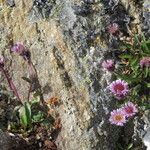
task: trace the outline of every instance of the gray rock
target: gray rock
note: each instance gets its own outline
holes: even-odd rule
[[[7,133],[0,130],[0,149],[3,150],[21,150],[19,149],[24,150],[27,148],[31,150],[33,148],[30,148],[30,147],[25,140],[24,140],[18,136],[17,136],[13,134]]]

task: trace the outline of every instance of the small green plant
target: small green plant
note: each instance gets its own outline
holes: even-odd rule
[[[32,121],[31,114],[32,116],[31,111],[31,105],[27,102],[25,102],[23,106],[22,105],[20,109],[19,110],[19,114],[21,126],[22,124],[25,130],[29,125],[30,128]]]
[[[58,98],[56,97],[52,97],[48,102],[44,101],[42,92],[41,87],[39,83],[38,76],[35,68],[32,62],[31,57],[30,51],[22,44],[20,43],[16,43],[11,47],[10,52],[18,55],[22,57],[28,67],[28,71],[29,77],[20,77],[24,80],[29,83],[29,88],[26,92],[27,94],[27,98],[25,99],[20,96],[21,93],[15,85],[12,77],[9,70],[6,62],[7,60],[4,56],[0,57],[0,71],[2,74],[2,82],[5,78],[8,83],[8,85],[12,93],[12,94],[9,93],[7,88],[1,84],[0,89],[1,87],[0,95],[2,99],[4,96],[3,102],[9,106],[3,109],[2,108],[2,112],[7,112],[2,114],[6,120],[4,123],[5,124],[0,127],[6,129],[12,133],[21,134],[23,138],[26,138],[24,140],[28,139],[27,143],[29,143],[29,145],[33,145],[38,149],[39,149],[39,145],[38,145],[37,141],[41,143],[42,143],[42,149],[47,147],[51,149],[47,143],[53,144],[52,147],[56,147],[53,140],[53,135],[61,131],[61,120],[56,110],[55,112],[55,107],[57,107],[58,103]]]
[[[150,101],[150,39],[146,39],[143,34],[139,36],[135,35],[133,40],[130,41],[130,43],[124,42],[121,47],[122,52],[119,56],[119,64],[117,69],[113,60],[107,60],[103,61],[102,65],[103,69],[107,71],[111,71],[114,75],[114,77],[116,80],[111,83],[108,87],[109,90],[117,100],[116,103],[116,107],[119,109],[112,110],[110,114],[109,122],[114,125],[119,126],[123,126],[129,121],[136,115],[138,114],[142,115],[145,110],[150,108],[149,99]],[[120,143],[116,143],[116,148],[119,150],[129,150],[133,148],[134,144],[134,143],[130,142],[132,143],[127,143],[123,145]]]
[[[146,101],[147,103],[149,98],[150,84],[150,39],[146,40],[144,36],[139,36],[135,35],[133,42],[130,44],[128,44],[124,43],[123,52],[124,53],[119,56],[121,58],[121,62],[117,71],[116,72],[116,77],[121,79],[124,80],[130,84],[130,99],[132,99],[132,101],[138,103],[139,105],[143,105]]]
[[[25,130],[29,128],[31,128],[31,127],[33,123],[37,123],[43,121],[44,119],[44,113],[36,107],[39,107],[40,105],[40,99],[38,98],[36,98],[28,102],[25,102],[24,105],[21,106],[18,111],[19,112],[20,124],[23,126]]]
[[[11,52],[15,53],[22,57],[24,59],[28,66],[29,78],[25,77],[23,77],[21,78],[29,83],[29,90],[27,91],[28,95],[28,96],[27,100],[25,100],[21,99],[17,88],[16,87],[11,76],[8,71],[6,66],[6,62],[3,56],[0,59],[0,70],[2,74],[3,74],[7,81],[9,86],[15,97],[20,103],[17,103],[17,105],[14,109],[13,115],[12,115],[15,119],[16,121],[10,123],[10,128],[14,130],[16,132],[17,130],[21,132],[23,128],[23,132],[32,130],[33,125],[37,123],[40,123],[45,120],[48,119],[49,115],[50,114],[46,114],[47,112],[46,106],[44,102],[42,101],[41,96],[42,92],[41,92],[36,71],[33,64],[31,60],[31,56],[30,52],[23,44],[19,43],[17,43],[11,48]],[[32,100],[30,97],[32,97],[30,95],[31,91],[32,93],[34,92]]]
[[[120,64],[119,62],[118,68],[115,68],[114,62],[111,60],[103,61],[102,66],[105,70],[113,72],[117,80],[113,81],[108,87],[110,91],[118,101],[116,103],[117,107],[119,107],[119,109],[113,110],[109,119],[110,123],[118,126],[122,126],[132,117],[138,112],[141,113],[146,109],[149,109],[150,107],[149,101],[150,97],[150,39],[146,39],[143,35],[139,36],[135,35],[133,40],[129,43],[123,43],[122,50],[122,54],[119,55],[120,59]]]

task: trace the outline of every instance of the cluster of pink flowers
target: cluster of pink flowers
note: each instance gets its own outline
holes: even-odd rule
[[[122,126],[127,122],[129,118],[133,116],[138,112],[137,105],[131,102],[128,102],[124,104],[124,106],[118,109],[114,110],[111,112],[109,120],[111,124],[114,124],[118,126]],[[119,100],[123,99],[124,98],[128,95],[129,91],[129,87],[127,82],[123,80],[119,79],[117,80],[112,82],[108,87],[109,91]],[[102,62],[102,66],[104,70],[111,71],[112,71],[116,68],[115,67],[114,61],[109,59]],[[141,67],[145,66],[149,66],[150,60],[149,58],[143,58],[140,63]]]
[[[123,126],[128,120],[128,119],[137,114],[136,113],[138,112],[137,105],[131,102],[128,102],[124,104],[124,106],[118,109],[114,110],[110,113],[110,117],[109,120],[111,124],[114,124],[118,126]],[[129,87],[127,82],[123,80],[119,79],[117,80],[112,82],[108,87],[109,91],[113,94],[115,98],[119,100],[123,99],[128,95],[129,91]],[[113,60],[110,59],[102,61],[102,65],[103,69],[109,71],[114,71],[115,67],[115,64]],[[110,24],[107,28],[109,33],[113,35],[117,35],[119,33],[119,29],[118,24],[114,23],[112,24]],[[147,57],[143,57],[140,61],[139,64],[142,69],[146,67],[150,68],[150,58],[148,55]]]
[[[114,110],[111,112],[111,116],[110,116],[109,120],[111,124],[114,124],[118,126],[122,126],[126,123],[129,118],[133,116],[138,112],[137,108],[137,104],[136,106],[135,104],[131,102],[127,102],[123,107],[116,110]],[[111,92],[116,98],[120,100],[121,99],[125,97],[129,92],[129,90],[128,83],[124,81],[119,79],[120,80],[113,81],[108,87]]]
[[[109,120],[111,124],[114,124],[118,126],[123,126],[128,120],[130,118],[136,114],[138,112],[137,105],[133,104],[135,103],[129,102],[127,103],[126,103],[123,107],[116,110],[114,110],[111,112],[111,116],[110,116]]]

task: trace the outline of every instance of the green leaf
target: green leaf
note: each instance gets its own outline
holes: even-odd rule
[[[150,40],[147,40],[147,41],[144,39],[141,44],[141,47],[144,53],[149,54],[150,54]]]
[[[124,45],[122,45],[121,47],[120,45],[120,50],[122,50],[122,51],[127,49],[128,48]]]
[[[130,54],[121,54],[119,57],[123,59],[131,59],[132,57],[132,55]]]
[[[27,126],[31,124],[31,107],[29,103],[25,102],[24,106],[22,106],[19,110],[20,123],[26,128]]]
[[[134,90],[139,91],[140,91],[141,87],[142,87],[141,84],[139,84],[135,86],[134,89]]]
[[[150,109],[150,104],[143,104],[140,106],[144,106],[144,109]]]
[[[125,47],[128,49],[132,49],[132,45],[127,43],[125,43]]]
[[[134,71],[133,72],[132,74],[133,78],[136,78],[140,76],[141,74],[141,72],[139,70],[139,66],[138,65],[130,68]]]
[[[42,94],[40,90],[36,90],[38,91],[34,91],[36,92],[32,95],[35,97],[41,96],[41,94]]]
[[[141,85],[139,84],[137,85],[133,88],[132,95],[133,93],[133,97],[134,96],[138,95],[138,93],[141,89]]]
[[[26,77],[23,77],[21,78],[29,83],[31,83],[31,80],[30,79]]]
[[[149,88],[150,88],[150,83],[146,83],[146,87]]]
[[[124,80],[130,84],[132,83],[136,83],[141,81],[141,78],[139,77],[134,78],[133,75],[126,75],[120,74],[116,74],[117,77],[123,80]]]
[[[44,114],[40,111],[38,111],[38,113],[32,116],[33,123],[34,122],[40,122],[44,120]]]
[[[136,57],[131,60],[131,65],[133,68],[137,66],[139,62],[139,61],[138,57]]]
[[[150,71],[149,67],[146,67],[145,70],[145,76],[143,77],[147,78],[150,72]]]
[[[142,40],[146,41],[145,35],[142,33],[141,38],[142,36]]]
[[[145,43],[149,49],[150,47],[150,39],[149,39],[145,41]]]
[[[127,150],[129,150],[133,147],[133,143],[130,143],[127,148]]]
[[[23,106],[19,105],[15,107],[14,110],[15,111],[17,111],[18,113],[19,109]]]
[[[135,34],[134,39],[134,45],[140,44],[140,42],[137,34],[136,36]]]
[[[25,104],[25,108],[28,121],[29,125],[31,122],[31,106],[27,101]]]
[[[38,104],[40,101],[40,97],[38,95],[37,97],[32,99],[30,102],[31,105],[36,104]]]
[[[20,123],[25,127],[27,127],[28,123],[27,120],[26,112],[25,111],[25,107],[23,105],[19,110]]]

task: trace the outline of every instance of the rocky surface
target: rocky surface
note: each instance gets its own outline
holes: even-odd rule
[[[15,136],[14,134],[9,134],[11,133],[4,132],[0,130],[0,149],[3,150],[10,150],[15,149],[13,150],[18,150],[22,149],[23,150],[27,149],[31,150],[32,148],[33,147],[29,146],[23,138]]]
[[[136,33],[140,33],[143,29],[149,35],[149,9],[148,1],[142,2],[130,0],[126,1],[110,0],[82,0],[8,0],[4,2],[1,2],[0,13],[0,39],[1,53],[8,59],[9,69],[16,84],[24,100],[27,99],[28,83],[20,77],[28,77],[28,70],[27,65],[21,58],[14,54],[10,53],[10,46],[14,43],[19,42],[23,42],[30,51],[33,63],[35,66],[43,93],[44,100],[54,96],[59,97],[61,105],[57,108],[61,117],[62,129],[56,140],[58,148],[65,150],[115,150],[118,144],[129,142],[129,141],[138,128],[134,128],[134,123],[128,124],[123,128],[111,126],[108,121],[109,114],[112,109],[115,102],[105,89],[107,85],[111,82],[112,77],[110,73],[103,71],[100,66],[102,61],[106,58],[112,58],[117,60],[119,38],[122,39],[126,38]],[[119,37],[112,36],[107,32],[106,27],[113,22],[118,23],[120,31]],[[135,149],[145,150],[142,143],[137,144],[135,139]],[[141,132],[134,137],[138,139]]]

